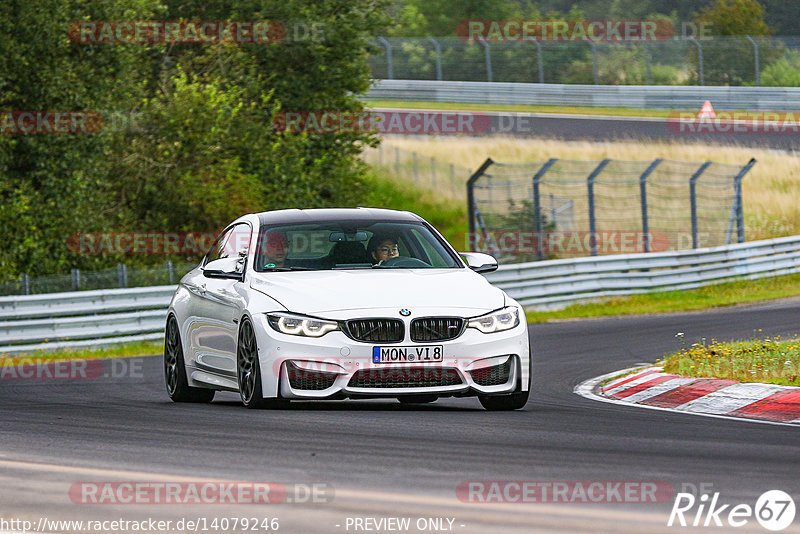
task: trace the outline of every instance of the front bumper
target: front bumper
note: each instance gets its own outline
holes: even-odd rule
[[[517,327],[504,332],[485,334],[468,327],[454,340],[417,343],[410,341],[406,327],[406,339],[399,343],[362,342],[353,340],[340,331],[331,332],[319,338],[286,335],[275,331],[267,323],[266,315],[253,318],[258,341],[264,397],[279,397],[293,399],[326,399],[355,397],[394,397],[406,395],[466,396],[502,394],[528,389],[530,371],[530,355],[527,326],[523,320]],[[374,363],[372,358],[374,346],[394,346],[411,347],[442,346],[443,361],[432,362]]]

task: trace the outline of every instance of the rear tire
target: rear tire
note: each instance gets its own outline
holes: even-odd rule
[[[201,388],[190,387],[188,383],[178,325],[175,317],[170,315],[167,322],[165,333],[164,364],[165,381],[167,392],[171,400],[175,402],[202,403],[208,403],[212,401],[216,390]]]
[[[398,396],[397,399],[400,403],[405,405],[412,404],[419,404],[432,403],[438,399],[438,395],[427,394],[419,394],[417,395]]]
[[[264,399],[262,392],[262,383],[256,338],[251,322],[247,319],[242,319],[237,346],[237,381],[242,402],[248,409],[284,408],[288,406],[289,401],[285,399]]]

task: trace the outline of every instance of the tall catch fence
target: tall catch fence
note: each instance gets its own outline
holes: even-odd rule
[[[437,195],[460,200],[464,200],[464,183],[473,172],[460,166],[412,151],[407,150],[382,142],[377,148],[366,148],[362,153],[363,160],[371,165],[380,167],[393,175],[417,186],[435,191]]]
[[[502,263],[517,263],[564,257],[670,251],[731,244],[745,241],[741,181],[755,163],[755,158],[742,166],[712,162],[697,163],[658,159],[653,161],[574,161],[557,159],[521,164],[504,164],[488,159],[468,181],[467,194],[471,250],[492,253]]]
[[[532,39],[507,42],[466,40],[458,37],[380,38],[375,41],[375,51],[369,59],[373,79],[387,79],[509,82],[577,84],[638,85],[762,85],[779,86],[788,84],[781,74],[796,68],[800,58],[800,37],[725,36],[704,38],[681,38],[659,41],[615,43],[580,40],[561,42],[539,41]]]

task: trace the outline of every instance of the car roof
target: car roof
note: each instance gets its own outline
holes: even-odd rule
[[[256,214],[261,225],[285,224],[324,221],[387,222],[395,222],[408,221],[419,222],[424,220],[420,217],[410,212],[376,208],[332,208],[310,209],[289,209],[264,212]]]

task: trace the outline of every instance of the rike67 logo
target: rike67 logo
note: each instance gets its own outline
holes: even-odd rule
[[[757,500],[754,507],[748,504],[742,503],[734,505],[719,503],[720,492],[714,492],[710,497],[706,492],[697,497],[691,493],[677,493],[667,525],[685,527],[707,527],[711,526],[739,528],[745,526],[754,518],[763,528],[772,531],[780,531],[790,526],[795,517],[795,503],[791,496],[782,490],[769,490],[762,494]]]

